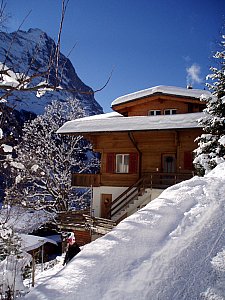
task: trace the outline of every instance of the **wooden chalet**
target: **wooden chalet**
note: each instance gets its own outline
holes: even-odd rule
[[[92,211],[95,217],[107,218],[117,222],[136,211],[158,196],[167,187],[192,177],[194,172],[192,161],[193,151],[196,147],[195,139],[203,132],[198,125],[197,119],[201,118],[205,103],[200,101],[200,95],[210,93],[203,90],[190,89],[167,86],[158,86],[117,98],[112,103],[112,108],[114,112],[80,119],[65,123],[58,131],[58,133],[76,135],[81,134],[87,139],[92,142],[94,151],[101,154],[101,168],[99,174],[72,174],[72,186],[87,187],[92,187],[93,193]]]

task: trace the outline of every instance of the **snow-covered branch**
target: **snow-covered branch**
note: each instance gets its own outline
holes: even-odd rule
[[[26,205],[39,207],[48,205],[50,210],[63,211],[72,209],[71,204],[77,203],[77,207],[81,205],[87,205],[86,200],[79,201],[79,197],[78,193],[71,185],[71,170],[76,170],[76,172],[91,172],[93,168],[97,169],[99,164],[99,160],[90,154],[90,145],[80,136],[62,136],[56,133],[57,129],[66,121],[77,118],[83,117],[84,113],[76,99],[70,99],[64,103],[55,101],[46,108],[45,114],[26,124],[23,131],[23,140],[21,144],[18,148],[18,157],[14,163],[15,168],[15,183],[13,187],[7,190],[7,194],[6,198],[9,203],[15,200],[19,202],[26,201]],[[19,168],[18,166],[24,166]]]

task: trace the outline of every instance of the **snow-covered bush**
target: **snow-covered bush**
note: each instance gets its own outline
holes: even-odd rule
[[[13,227],[7,222],[7,217],[4,222],[1,217],[0,226],[0,293],[1,299],[14,299],[17,292],[27,290],[23,284],[23,275],[25,266],[29,264],[31,260],[31,255],[21,251],[20,244],[20,239],[18,235],[14,231]]]
[[[32,259],[31,255],[25,252],[24,252],[19,255],[9,255],[2,261],[0,261],[0,293],[1,299],[14,299],[17,295],[17,293],[26,292],[28,291],[28,288],[24,286],[23,281],[23,277],[24,271],[26,266],[29,265]]]

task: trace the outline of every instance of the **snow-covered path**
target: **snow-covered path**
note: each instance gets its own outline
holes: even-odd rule
[[[55,276],[29,293],[26,298],[42,300],[46,299],[107,300],[145,300],[173,300],[216,299],[220,300],[225,299],[225,286],[223,285],[225,278],[225,273],[214,269],[211,262],[214,257],[223,251],[225,247],[225,165],[221,165],[218,170],[207,177],[201,178],[197,177],[172,187],[163,192],[159,198],[153,201],[143,209],[122,222],[110,233],[104,237],[86,246],[76,258]]]

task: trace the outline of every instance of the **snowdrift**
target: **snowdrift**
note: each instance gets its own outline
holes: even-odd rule
[[[71,262],[52,278],[35,288],[25,298],[31,300],[36,299],[40,300],[49,299],[59,300],[63,299],[90,300],[120,300],[143,299],[159,300],[171,299],[175,300],[188,299],[225,299],[225,164],[221,164],[204,178],[197,177],[173,186],[164,191],[160,196],[138,212],[124,220],[111,232],[105,236],[87,245]]]

